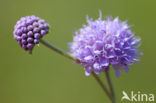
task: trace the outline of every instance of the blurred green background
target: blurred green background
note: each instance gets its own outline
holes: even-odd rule
[[[117,97],[119,103],[121,102],[122,92],[123,90],[130,94],[132,90],[135,92],[139,91],[142,93],[156,93],[156,69],[155,65],[156,59],[156,31],[156,0],[0,0],[0,70],[0,103],[109,103],[108,99],[101,89],[92,76],[87,77],[84,75],[84,71],[82,67],[48,49],[41,44],[39,48],[36,46],[33,52],[33,55],[30,55],[22,49],[21,49],[17,43],[13,38],[13,29],[16,22],[18,20],[23,16],[31,15],[33,14],[42,18],[46,20],[51,26],[51,33],[45,36],[44,38],[55,45],[65,50],[68,50],[67,43],[72,41],[73,35],[73,31],[79,29],[86,21],[86,16],[87,14],[95,19],[99,17],[99,10],[101,10],[103,14],[103,17],[108,15],[117,16],[122,20],[128,19],[128,24],[133,25],[132,29],[136,34],[142,38],[142,45],[140,49],[143,50],[144,55],[141,57],[141,61],[137,64],[133,65],[128,73],[122,72],[120,77],[116,78],[112,69],[111,74],[114,84]],[[99,75],[105,82],[105,77],[103,73]],[[130,103],[125,101],[122,103]]]

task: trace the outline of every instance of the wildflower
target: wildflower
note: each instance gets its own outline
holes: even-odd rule
[[[75,32],[75,37],[74,35],[73,41],[70,45],[70,49],[71,55],[72,55],[79,59],[82,62],[80,63],[85,69],[85,73],[87,76],[91,74],[91,72],[95,72],[97,74],[108,70],[111,65],[116,72],[116,76],[118,77],[120,73],[119,70],[124,69],[122,70],[128,71],[130,65],[138,60],[137,58],[139,54],[138,46],[140,39],[135,37],[133,32],[132,32],[130,27],[127,23],[126,21],[122,22],[121,22],[117,16],[115,19],[111,19],[113,18],[108,16],[106,20],[102,20],[101,15],[100,13],[100,17],[97,20],[93,21],[92,17],[90,20],[87,16],[87,21],[88,25],[83,25],[83,26],[79,31]]]

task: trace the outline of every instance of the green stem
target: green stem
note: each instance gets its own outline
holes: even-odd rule
[[[66,52],[56,47],[50,43],[42,39],[40,39],[40,42],[44,45],[52,50],[53,50],[58,53],[68,58],[69,59],[70,59],[79,63],[81,62],[76,58],[72,56]]]
[[[95,79],[101,87],[105,93],[112,103],[113,103],[113,100],[111,96],[106,87],[98,76],[93,72],[92,73],[92,74]]]
[[[46,41],[42,39],[40,39],[40,43],[41,43],[52,50],[53,50],[61,55],[62,55],[68,58],[69,59],[70,59],[77,62],[78,63],[80,63],[80,60],[79,60],[73,56],[72,56],[68,53],[58,48]],[[101,87],[105,93],[111,101],[113,103],[113,101],[110,94],[107,89],[105,85],[104,85],[100,79],[101,78],[97,78],[99,77],[94,73],[92,73],[93,76],[98,83]]]
[[[113,103],[117,103],[115,96],[114,90],[113,87],[109,73],[109,71],[106,71],[105,74],[107,75],[105,75],[110,89],[112,98],[113,98]]]

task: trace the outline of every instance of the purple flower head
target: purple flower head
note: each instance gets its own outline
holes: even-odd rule
[[[22,48],[23,48],[27,51],[32,51],[33,47],[34,49],[35,44],[38,44],[39,43],[39,39],[43,37],[44,35],[48,33],[49,28],[49,24],[48,24],[42,19],[40,19],[40,18],[33,15],[31,16],[22,17],[19,21],[18,20],[14,28],[14,37]]]
[[[95,72],[97,74],[108,70],[111,65],[115,71],[117,78],[120,74],[119,70],[124,69],[122,70],[128,71],[130,65],[138,60],[139,50],[138,50],[140,38],[136,38],[130,28],[130,27],[125,20],[125,22],[121,22],[118,18],[112,19],[113,18],[108,16],[106,20],[102,20],[102,17],[100,12],[100,16],[97,20],[93,21],[93,19],[89,19],[87,16],[87,21],[88,25],[83,25],[83,29],[82,27],[78,32],[75,32],[75,37],[74,35],[73,41],[70,45],[70,53],[81,61],[81,65],[85,68],[85,73],[87,76],[91,74],[91,72]]]

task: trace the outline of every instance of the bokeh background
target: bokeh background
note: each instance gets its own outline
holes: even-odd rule
[[[65,58],[59,55],[40,44],[40,46],[35,48],[32,55],[30,55],[22,49],[21,49],[17,43],[13,38],[13,29],[16,22],[18,20],[23,16],[31,15],[33,14],[42,18],[46,20],[51,26],[51,32],[43,38],[63,49],[68,51],[67,43],[72,41],[73,35],[73,31],[79,29],[82,25],[86,23],[86,16],[87,14],[95,19],[99,17],[99,10],[101,10],[103,14],[103,17],[108,15],[117,16],[122,20],[128,20],[128,24],[133,25],[132,29],[136,34],[142,38],[142,45],[140,49],[143,50],[144,55],[141,57],[141,61],[131,67],[129,73],[122,72],[120,77],[116,78],[112,69],[111,74],[112,79],[115,89],[117,98],[119,103],[121,102],[122,92],[124,89],[129,95],[132,90],[137,93],[139,91],[142,93],[156,93],[156,69],[155,65],[156,59],[156,31],[156,0],[0,0],[0,103],[109,103],[108,99],[101,89],[92,76],[87,77],[84,75],[84,71],[82,67],[73,63],[72,61]],[[100,76],[105,82],[105,76],[103,72]],[[124,101],[122,103],[128,103],[130,102]]]

